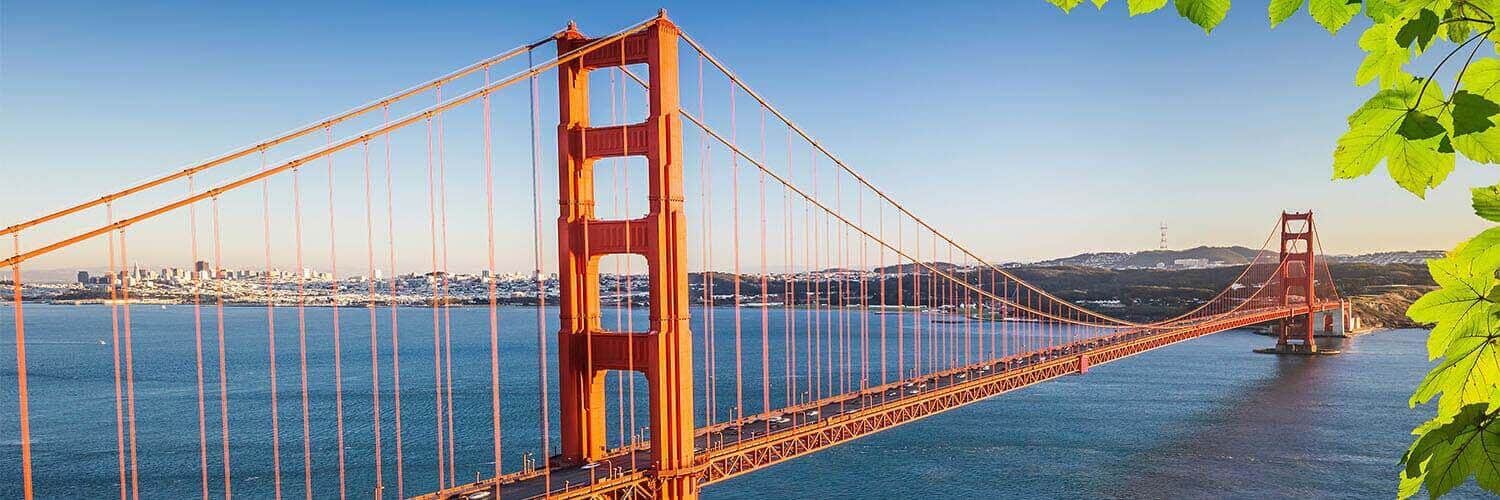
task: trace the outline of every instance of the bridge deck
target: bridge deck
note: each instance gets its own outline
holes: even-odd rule
[[[1211,319],[1180,324],[1168,329],[1130,330],[1001,359],[981,362],[946,372],[935,373],[783,409],[771,414],[699,429],[696,437],[700,468],[697,472],[700,485],[710,484],[818,450],[1006,392],[1067,375],[1086,371],[1088,366],[1105,363],[1164,346],[1231,329],[1306,314],[1306,307],[1286,308],[1277,307],[1222,315]],[[616,498],[630,496],[650,496],[649,478],[645,472],[650,466],[650,450],[641,448],[634,450],[622,450],[593,465],[556,467],[547,476],[538,471],[512,474],[463,485],[416,497],[425,500],[484,498],[483,491],[504,498],[534,498],[548,495],[565,498]],[[1336,301],[1316,305],[1317,312],[1339,309]]]

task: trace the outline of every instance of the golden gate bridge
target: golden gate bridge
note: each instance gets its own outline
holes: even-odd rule
[[[164,422],[197,432],[197,448],[155,451],[197,457],[193,478],[204,498],[233,495],[242,475],[269,476],[274,497],[561,498],[694,498],[705,486],[973,402],[1199,336],[1269,322],[1280,325],[1276,353],[1317,353],[1314,331],[1348,312],[1328,271],[1317,263],[1319,245],[1311,212],[1283,213],[1257,256],[1218,295],[1177,316],[1150,322],[1130,321],[1084,308],[1027,283],[939,231],[842,161],[663,14],[607,35],[590,38],[573,26],[392,95],[197,164],[0,230],[14,250],[0,265],[11,270],[21,494],[51,496],[71,480],[44,473],[62,462],[69,439],[69,428],[34,428],[30,386],[22,270],[41,259],[70,252],[107,264],[114,445],[107,467],[121,499],[153,495],[137,425],[154,422],[156,408],[137,406],[137,377],[162,368],[136,363],[141,287],[117,276],[131,264],[129,245],[143,226],[187,241],[191,260],[207,259],[209,271],[192,277],[193,326],[181,328],[182,341],[192,339],[197,421]],[[485,235],[487,328],[457,334],[488,336],[488,366],[454,365],[448,206],[451,202],[483,222],[454,231]],[[315,256],[338,274],[340,257],[365,269],[363,280],[332,279],[329,291],[310,286],[306,271],[286,290],[270,279],[274,260],[292,260],[300,270]],[[493,277],[497,248],[509,245],[532,259],[533,296],[502,296]],[[224,252],[258,248],[267,277],[248,292],[228,292]],[[428,282],[420,308],[411,307],[396,276],[398,248],[418,248]],[[248,423],[237,415],[229,380],[247,377],[270,392],[267,417]],[[314,426],[336,434],[337,490],[314,488]],[[402,336],[430,337],[431,371],[416,388],[402,372]],[[238,335],[266,335],[265,365],[238,371],[226,361],[226,344]],[[504,365],[506,337],[535,338],[538,356],[531,371]],[[557,161],[557,227],[547,222],[542,163]],[[542,132],[544,75],[556,75],[557,132]],[[449,162],[482,187],[483,201],[449,194]],[[506,208],[496,178],[528,178],[529,200]],[[265,321],[251,329],[226,318],[226,305],[263,305]],[[501,306],[520,299],[534,306],[534,323],[516,327],[500,319]],[[332,415],[310,411],[330,394],[317,390],[319,366],[332,368]],[[407,165],[426,172],[426,184],[402,193],[393,173]],[[502,420],[502,406],[536,405],[522,432]],[[524,151],[496,152],[496,129],[526,135]],[[370,400],[360,416],[344,410],[355,377]],[[455,427],[455,411],[488,415],[483,431]],[[490,407],[455,409],[457,392],[482,392]],[[268,466],[235,465],[249,445],[273,457]],[[327,336],[309,332],[311,307],[328,308]],[[529,234],[497,231],[496,218],[528,218]],[[600,286],[603,260],[615,263],[615,291]],[[497,120],[496,103],[525,103],[511,120]],[[304,192],[321,161],[326,193]],[[344,366],[350,349],[368,350],[368,366]],[[297,345],[277,346],[277,327],[296,329]],[[277,359],[295,354],[297,376],[289,383]],[[116,217],[125,205],[153,194],[167,201],[143,201],[130,216]],[[326,214],[309,214],[303,203],[325,197]],[[372,438],[368,447],[350,447],[345,438],[355,433]],[[497,79],[491,71],[524,60],[524,67]],[[426,212],[426,228],[397,226]],[[199,182],[215,172],[226,178],[204,189]],[[596,93],[608,83],[608,115]],[[300,143],[313,145],[306,153],[285,152]],[[369,346],[343,344],[352,333]],[[186,184],[185,197],[164,191]],[[551,44],[556,56],[536,59]],[[477,481],[465,477],[478,462]]]

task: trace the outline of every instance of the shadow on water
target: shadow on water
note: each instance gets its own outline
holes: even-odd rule
[[[1307,485],[1304,474],[1325,475],[1334,473],[1336,459],[1315,451],[1324,441],[1327,422],[1317,422],[1327,404],[1326,392],[1339,389],[1330,375],[1338,358],[1319,356],[1273,356],[1271,376],[1222,401],[1227,402],[1211,409],[1189,424],[1191,433],[1169,437],[1158,446],[1133,454],[1121,464],[1123,481],[1102,487],[1099,496],[1113,498],[1160,498],[1165,491],[1179,498],[1270,497],[1320,497],[1350,495],[1349,491],[1330,491]],[[1323,341],[1319,346],[1337,349],[1345,347],[1342,338]]]

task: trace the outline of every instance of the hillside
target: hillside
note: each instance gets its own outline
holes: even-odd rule
[[[1101,252],[1080,254],[1068,257],[1037,262],[1029,265],[1038,267],[1061,266],[1080,266],[1110,269],[1159,269],[1233,266],[1246,264],[1256,256],[1256,251],[1243,246],[1220,247],[1201,246],[1183,250],[1152,250],[1136,252]],[[1430,259],[1442,257],[1443,252],[1434,250],[1392,251],[1353,255],[1326,255],[1321,257],[1325,262],[1347,264],[1421,264]]]
[[[1067,300],[1088,303],[1123,318],[1135,321],[1147,321],[1173,316],[1213,297],[1244,269],[1240,266],[1199,269],[1123,269],[1115,270],[1083,266],[1034,266],[1013,269],[1018,276]],[[1387,311],[1379,315],[1382,324],[1402,326],[1405,308],[1416,295],[1434,285],[1425,266],[1414,264],[1392,264],[1386,265],[1333,263],[1328,267],[1344,296],[1353,298],[1357,307],[1363,303],[1379,303],[1368,312]],[[1386,297],[1392,291],[1402,292]]]
[[[1111,269],[1089,266],[1024,266],[1010,268],[1009,272],[1061,298],[1124,319],[1143,322],[1167,318],[1192,309],[1215,296],[1244,271],[1243,265],[1195,269]],[[1339,285],[1341,294],[1352,299],[1368,325],[1409,326],[1404,319],[1405,308],[1417,296],[1434,285],[1424,266],[1416,264],[1393,264],[1385,265],[1332,263],[1328,268]],[[915,292],[913,280],[899,278],[894,266],[886,269],[885,286],[878,286],[879,280],[864,282],[868,290],[886,290],[885,304],[912,303]],[[717,304],[733,304],[734,287],[732,273],[714,273],[712,293]],[[861,281],[855,276],[847,276],[848,286],[823,284],[826,295],[822,303],[837,303],[839,292],[860,290]],[[759,277],[747,276],[738,284],[742,294],[761,301]],[[787,288],[787,282],[777,279],[767,281],[767,291],[775,301]],[[688,280],[691,285],[701,288],[704,276],[695,272]],[[941,263],[937,265],[951,271],[952,264]],[[700,291],[692,294],[696,301]]]
[[[1179,267],[1176,262],[1180,260],[1202,261],[1202,265],[1188,266],[1186,267],[1212,267],[1242,265],[1247,263],[1256,256],[1257,250],[1239,246],[1221,247],[1200,246],[1194,248],[1179,250],[1152,250],[1136,252],[1113,252],[1089,253],[1034,263],[1033,266],[1082,266],[1112,269],[1145,269]]]
[[[1359,317],[1363,328],[1410,328],[1422,326],[1410,320],[1405,313],[1406,309],[1430,287],[1395,287],[1388,291],[1364,295],[1358,295],[1351,298],[1352,305],[1355,315]]]

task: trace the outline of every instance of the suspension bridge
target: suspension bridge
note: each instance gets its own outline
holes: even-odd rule
[[[695,498],[705,486],[970,403],[1200,336],[1258,324],[1276,324],[1278,354],[1317,354],[1314,332],[1345,327],[1349,311],[1319,255],[1312,213],[1283,212],[1256,257],[1216,295],[1171,318],[1142,323],[1091,310],[1035,287],[970,250],[900,204],[840,159],[663,14],[612,33],[590,37],[573,26],[397,93],[202,162],[3,229],[14,250],[0,265],[10,269],[15,353],[15,464],[17,493],[27,498],[84,494],[132,499],[188,490],[210,496],[466,499],[509,498]],[[46,383],[75,368],[64,362],[33,363],[26,348],[49,348],[26,317],[48,311],[27,298],[23,270],[65,256],[105,266],[102,306],[71,314],[98,316],[98,322],[68,321],[67,331],[97,328],[108,362],[96,399],[68,399]],[[138,271],[141,255],[164,246],[199,265],[184,279],[149,278]],[[144,301],[167,295],[192,312],[186,323],[155,317]],[[518,280],[500,280],[496,254],[523,255],[532,267]],[[487,266],[477,279],[449,270],[450,253],[480,256]],[[159,336],[187,351],[180,359],[162,361],[144,346]],[[63,423],[90,404],[101,408],[101,429]],[[69,451],[89,433],[103,433],[108,452]],[[192,435],[192,447],[165,446],[149,429]],[[253,272],[230,272],[230,259],[252,262]],[[307,270],[315,262],[332,272],[324,278]],[[555,132],[541,117],[556,111]],[[454,319],[477,309],[480,320]]]

